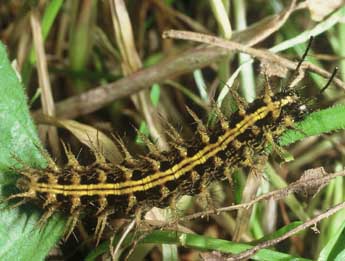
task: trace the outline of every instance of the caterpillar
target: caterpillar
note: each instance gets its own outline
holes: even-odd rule
[[[113,164],[107,161],[101,154],[95,151],[96,162],[85,166],[80,164],[68,147],[64,145],[68,161],[63,167],[58,167],[52,162],[44,169],[28,167],[16,171],[21,175],[17,182],[19,193],[9,196],[6,200],[20,199],[24,202],[32,202],[38,205],[44,212],[40,220],[41,224],[45,222],[56,212],[64,213],[68,218],[66,233],[70,234],[81,216],[92,215],[97,218],[95,233],[98,243],[109,217],[128,218],[145,212],[153,207],[164,208],[172,204],[183,195],[196,195],[203,192],[212,181],[223,179],[225,171],[245,166],[253,166],[258,155],[265,153],[265,148],[270,144],[274,144],[283,132],[305,117],[306,113],[306,106],[297,93],[290,89],[274,94],[267,82],[262,97],[258,98],[246,107],[239,103],[238,110],[228,117],[217,111],[217,123],[212,127],[206,127],[193,111],[187,109],[196,123],[196,136],[191,140],[185,140],[171,127],[169,133],[171,137],[171,150],[160,152],[153,150],[146,155],[138,157],[132,157],[119,139],[125,158],[120,164]]]

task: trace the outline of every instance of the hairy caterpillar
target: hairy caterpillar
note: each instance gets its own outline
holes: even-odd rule
[[[68,163],[60,168],[52,163],[45,169],[25,168],[18,171],[21,176],[16,183],[20,193],[10,196],[7,200],[18,198],[26,202],[35,202],[45,211],[41,219],[42,224],[54,213],[61,212],[68,216],[68,235],[72,230],[81,215],[92,215],[98,218],[95,234],[99,240],[109,216],[120,217],[128,217],[144,212],[153,207],[166,207],[175,202],[181,195],[195,195],[204,191],[210,182],[224,177],[224,173],[229,167],[233,169],[243,166],[253,166],[257,156],[263,153],[266,146],[275,142],[282,132],[304,117],[307,108],[296,92],[287,90],[274,94],[266,84],[264,95],[253,102],[246,108],[239,104],[239,110],[227,118],[218,112],[218,121],[213,128],[207,128],[197,116],[190,110],[191,115],[197,124],[197,136],[192,140],[184,141],[172,127],[169,133],[172,138],[172,150],[159,153],[152,151],[148,155],[136,158],[131,156],[123,145],[122,147],[126,156],[122,163],[115,165],[106,161],[102,155],[96,152],[96,160],[93,164],[85,166],[80,165],[71,152],[66,148]]]

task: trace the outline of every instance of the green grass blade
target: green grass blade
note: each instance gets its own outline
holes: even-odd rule
[[[338,233],[335,234],[332,238],[321,251],[318,259],[319,261],[338,260],[345,260],[339,258],[345,256],[344,241],[345,243],[345,223],[338,229]]]
[[[303,223],[300,221],[296,221],[294,222],[289,223],[291,224],[286,225],[283,227],[278,229],[274,232],[268,235],[263,236],[263,237],[256,241],[255,242],[256,244],[259,243],[276,238],[283,236],[286,233],[297,227]]]
[[[160,244],[163,242],[166,244],[172,244],[179,245],[184,247],[197,249],[201,251],[218,251],[223,253],[234,254],[239,253],[252,247],[251,245],[242,243],[237,243],[225,240],[192,234],[181,233],[173,231],[154,231],[149,235],[142,240],[139,244]],[[268,249],[263,249],[250,258],[253,260],[269,261],[276,260],[284,260],[305,261],[310,260],[303,258],[297,257],[284,253]],[[85,260],[90,261],[95,260],[99,256],[107,251],[109,246],[109,242],[105,242],[89,255]],[[129,237],[125,240],[124,245],[129,245],[133,239]]]

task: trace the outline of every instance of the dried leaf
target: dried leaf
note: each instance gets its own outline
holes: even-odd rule
[[[318,167],[320,168],[309,169],[305,171],[301,177],[300,176],[299,182],[305,183],[304,189],[303,192],[303,196],[308,197],[306,198],[313,197],[318,194],[323,187],[327,185],[327,183],[322,183],[320,184],[319,180],[328,175],[328,174],[324,169],[323,167]]]
[[[90,148],[95,149],[103,154],[110,162],[114,163],[118,162],[122,160],[122,156],[117,147],[112,140],[103,133],[97,129],[88,125],[79,123],[79,122],[72,120],[57,120],[63,127],[67,129],[84,144]]]
[[[115,143],[109,137],[99,130],[91,126],[84,124],[78,122],[73,120],[69,120],[59,119],[45,115],[40,115],[36,120],[38,123],[52,125],[69,130],[78,140],[93,150],[95,150],[103,154],[106,159],[113,163],[117,163],[122,161],[123,157]]]
[[[311,14],[311,18],[315,21],[321,21],[326,16],[345,3],[345,1],[343,0],[327,0],[329,1],[321,0],[307,0],[307,5],[309,9]]]
[[[281,27],[287,20],[294,11],[296,7],[296,0],[292,0],[287,7],[280,12],[274,15],[266,17],[263,19],[251,25],[243,31],[238,32],[234,32],[232,39],[233,41],[240,42],[249,46],[255,45],[265,39],[270,35],[279,30]]]

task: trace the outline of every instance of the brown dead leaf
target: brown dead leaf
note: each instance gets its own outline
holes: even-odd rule
[[[309,9],[311,14],[311,18],[315,21],[320,21],[326,16],[345,3],[345,1],[343,0],[307,0],[307,4],[308,8]]]
[[[324,169],[323,167],[318,167],[320,168],[309,169],[305,171],[298,181],[299,182],[306,183],[302,192],[305,197],[310,198],[308,197],[313,197],[319,193],[321,189],[327,185],[328,184],[327,182],[323,183],[320,184],[319,180],[328,175],[328,174]]]
[[[113,163],[117,163],[122,160],[122,156],[117,147],[111,139],[102,132],[95,128],[91,126],[84,124],[78,122],[73,120],[57,120],[61,125],[68,130],[81,142],[90,148],[100,152],[104,155],[106,159]]]
[[[109,137],[99,130],[89,125],[83,124],[73,120],[68,120],[60,119],[52,117],[45,115],[40,115],[42,116],[36,119],[38,123],[51,125],[69,130],[80,142],[87,146],[91,149],[101,153],[106,159],[115,164],[122,161],[123,157],[115,143]]]
[[[292,12],[296,11],[296,0],[292,0],[285,9],[284,8],[281,12],[271,16],[266,17],[263,19],[251,25],[244,30],[239,32],[234,32],[232,39],[233,41],[240,42],[249,46],[252,46],[260,42],[268,37],[278,30],[287,20],[290,16]]]

